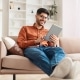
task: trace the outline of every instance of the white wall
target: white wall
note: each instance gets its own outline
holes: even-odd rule
[[[2,36],[2,0],[0,0],[0,36]]]
[[[8,34],[8,23],[9,19],[8,21],[9,10],[8,7],[9,9],[9,2],[8,1],[10,0],[2,0],[3,2],[2,1],[3,5],[3,9],[2,20],[2,36],[7,36]]]
[[[75,23],[76,17],[76,4],[75,6],[76,0],[63,0],[62,3],[63,1],[62,6],[62,17],[63,21],[62,19],[63,23],[62,21],[63,29],[63,36],[67,37],[66,36],[68,37],[71,36],[71,37],[74,36],[75,27],[74,29],[75,25],[76,27],[76,21]]]
[[[57,7],[57,13],[58,11],[57,15],[58,25],[62,27],[62,0],[55,0],[58,2],[56,2],[58,6]]]
[[[78,37],[80,37],[80,0],[76,0],[76,19],[75,23],[76,21],[75,31],[75,35],[73,36]]]
[[[0,36],[2,36],[2,12],[0,10]]]

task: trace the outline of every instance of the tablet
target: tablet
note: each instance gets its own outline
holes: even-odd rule
[[[45,40],[49,41],[49,36],[53,34],[57,36],[59,35],[62,30],[62,28],[55,25],[52,25],[48,32],[44,38]]]

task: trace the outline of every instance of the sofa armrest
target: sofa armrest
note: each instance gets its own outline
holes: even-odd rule
[[[7,49],[3,41],[2,40],[1,38],[0,41],[0,70],[1,68],[1,62],[2,58],[6,56],[7,54]]]

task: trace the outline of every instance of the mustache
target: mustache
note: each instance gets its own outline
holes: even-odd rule
[[[43,21],[45,20],[41,20],[39,21]]]

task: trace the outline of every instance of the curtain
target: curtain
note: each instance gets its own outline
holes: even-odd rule
[[[2,35],[2,0],[0,0],[0,38]]]
[[[75,32],[75,37],[80,37],[80,0],[76,0],[76,18],[75,22],[76,20]]]
[[[62,32],[63,37],[80,37],[80,0],[63,0],[63,8],[62,6],[63,10],[63,13],[62,11],[63,16],[62,18],[63,20],[62,24],[63,22],[63,34]]]

